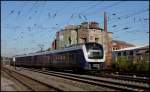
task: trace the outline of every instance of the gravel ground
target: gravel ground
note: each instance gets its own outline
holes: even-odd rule
[[[5,73],[6,72],[1,71],[1,91],[29,91],[29,89],[27,88],[19,82],[15,80],[10,76]]]
[[[67,79],[59,77],[48,75],[43,74],[35,72],[25,70],[21,70],[18,72],[22,72],[28,75],[32,75],[33,77],[46,80],[52,83],[54,84],[52,85],[58,85],[54,83],[60,83],[61,87],[65,87],[64,88],[66,87],[62,85],[66,85],[68,88],[67,89],[69,90],[74,88],[74,91],[76,86],[77,91],[81,89],[83,89],[85,91],[115,91],[113,89],[105,88],[107,87],[102,87],[98,86],[85,83],[80,82]]]
[[[101,87],[93,85],[80,82],[67,79],[54,76],[45,76],[45,78],[53,80],[57,82],[61,82],[62,83],[67,84],[81,88],[87,91],[114,91],[112,89],[104,88],[106,87]],[[40,73],[39,77],[41,75]]]
[[[1,91],[17,91],[14,87],[15,83],[12,81],[2,76],[1,77]]]

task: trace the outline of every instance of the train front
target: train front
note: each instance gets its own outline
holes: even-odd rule
[[[97,43],[86,43],[83,48],[84,55],[86,60],[85,67],[83,67],[87,70],[99,70],[103,69],[104,59],[105,59],[104,56],[105,58],[104,54],[104,50],[102,45]]]

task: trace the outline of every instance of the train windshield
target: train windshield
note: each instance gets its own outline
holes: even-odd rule
[[[103,58],[103,54],[101,50],[94,51],[90,50],[89,50],[88,54],[88,58],[91,59],[99,59]]]
[[[91,59],[102,59],[103,57],[103,49],[102,45],[95,43],[86,43],[86,47],[88,55],[88,58]]]

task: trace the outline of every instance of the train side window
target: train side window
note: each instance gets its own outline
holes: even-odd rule
[[[61,54],[60,59],[62,62],[63,60],[63,58]]]
[[[126,56],[128,54],[125,52],[123,52],[123,56]]]
[[[51,61],[51,56],[49,56],[48,59],[48,61]]]
[[[65,61],[65,54],[63,54],[63,61]]]
[[[118,55],[116,56],[121,56],[121,52],[120,52],[116,54]]]
[[[37,61],[37,56],[35,56],[34,59],[34,61]]]
[[[133,55],[133,51],[131,51],[130,50],[129,55]]]
[[[56,56],[53,56],[53,60],[56,61]]]

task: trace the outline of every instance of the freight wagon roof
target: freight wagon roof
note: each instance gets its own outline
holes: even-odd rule
[[[138,46],[136,47],[131,47],[118,50],[112,51],[114,52],[125,51],[138,49],[143,49],[141,48],[145,49],[143,48],[149,48],[146,46]]]
[[[80,44],[76,45],[73,45],[66,48],[60,49],[49,51],[39,52],[26,54],[22,55],[17,55],[13,57],[24,57],[28,56],[41,55],[45,54],[56,53],[68,51],[74,50],[81,49],[84,44]]]

